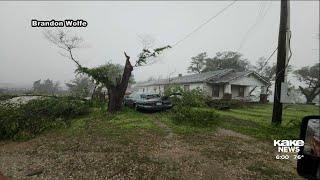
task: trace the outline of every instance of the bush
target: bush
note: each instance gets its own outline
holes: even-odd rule
[[[212,110],[208,109],[198,109],[201,107],[205,107],[207,106],[206,102],[208,99],[204,92],[199,88],[194,89],[190,91],[183,91],[181,87],[179,86],[172,86],[165,93],[165,95],[169,96],[167,95],[174,93],[179,93],[182,95],[178,97],[172,97],[170,98],[173,104],[175,105],[172,113],[171,118],[173,122],[178,123],[187,124],[195,126],[208,126],[212,124],[218,123],[218,119],[219,115]]]
[[[190,91],[183,91],[181,87],[177,85],[173,85],[164,92],[165,96],[169,96],[170,94],[177,93],[181,94],[181,96],[176,96],[170,97],[171,100],[174,105],[178,106],[182,106],[199,107],[203,107],[207,106],[206,102],[208,98],[203,91],[199,88],[194,89]]]
[[[12,138],[20,140],[29,138],[34,136],[40,133],[49,128],[58,126],[62,124],[66,124],[70,118],[89,113],[90,111],[88,104],[80,100],[71,100],[67,98],[59,97],[53,98],[42,98],[31,100],[26,103],[15,103],[5,102],[0,104],[0,137],[5,138]]]
[[[9,94],[0,94],[0,101],[3,101],[11,99],[15,97],[17,97],[17,95]]]
[[[215,124],[217,124],[219,121],[219,114],[215,113],[213,110],[209,109],[202,109],[194,108],[186,106],[179,106],[175,107],[175,108],[171,118],[175,123],[188,124],[195,126],[209,126]]]
[[[213,100],[206,101],[206,104],[209,106],[214,108],[218,108],[226,106],[232,108],[236,108],[249,107],[253,107],[262,103],[258,102],[249,102],[241,100],[237,100],[231,99],[232,100],[219,99],[215,99]]]

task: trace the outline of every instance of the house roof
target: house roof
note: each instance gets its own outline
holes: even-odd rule
[[[236,80],[244,76],[251,74],[255,76],[260,80],[264,82],[262,83],[269,84],[269,82],[264,79],[264,78],[254,71],[248,71],[240,72],[232,71],[220,77],[214,77],[208,80],[207,82],[212,83],[228,83]]]
[[[228,83],[241,77],[245,76],[249,74],[254,74],[257,78],[261,80],[265,83],[269,83],[265,80],[258,74],[253,71],[238,72],[232,69],[225,69],[223,70],[211,71],[209,72],[194,74],[184,76],[165,79],[161,79],[153,81],[146,82],[138,85],[139,87],[143,86],[158,85],[173,84],[194,83],[199,82],[218,83]]]

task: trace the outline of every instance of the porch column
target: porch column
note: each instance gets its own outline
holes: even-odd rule
[[[267,103],[268,101],[267,99],[268,95],[267,97],[266,87],[265,86],[261,86],[260,101],[262,103]]]
[[[231,100],[230,99],[232,98],[231,89],[231,84],[225,84],[224,89],[223,99]]]

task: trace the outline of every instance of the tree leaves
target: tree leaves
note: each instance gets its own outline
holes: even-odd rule
[[[166,46],[154,49],[143,49],[141,53],[138,56],[138,61],[137,59],[135,67],[140,66],[147,64],[147,60],[152,57],[154,57],[154,58],[158,56],[161,52],[167,49],[171,48],[172,47],[168,45]]]
[[[300,82],[304,82],[306,85],[305,87],[299,86],[300,91],[304,94],[307,99],[307,102],[312,102],[315,97],[320,94],[320,88],[319,69],[319,63],[317,63],[311,67],[310,66],[306,66],[294,71],[294,73]]]

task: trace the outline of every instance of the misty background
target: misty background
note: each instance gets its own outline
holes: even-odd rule
[[[42,30],[56,28],[31,28],[31,19],[48,20],[82,19],[88,22],[88,26],[79,28],[63,28],[71,33],[75,33],[83,37],[85,47],[74,52],[81,65],[92,67],[101,65],[108,61],[121,64],[125,64],[124,50],[130,57],[133,63],[142,48],[140,36],[148,36],[155,39],[155,47],[174,44],[191,32],[230,3],[226,1],[206,2],[123,2],[83,2],[0,2],[0,21],[1,25],[0,42],[0,87],[31,87],[34,81],[47,78],[60,82],[61,86],[75,78],[74,70],[77,68],[73,62],[59,54],[61,51],[43,37]],[[249,61],[253,64],[262,56],[268,57],[277,46],[280,15],[280,1],[238,1],[232,6],[198,31],[173,48],[162,54],[156,64],[135,68],[133,73],[137,82],[146,80],[150,77],[161,77],[165,78],[174,71],[175,76],[180,73],[185,75],[190,64],[191,58],[202,52],[207,52],[208,57],[214,57],[218,51],[237,51],[248,30],[257,22],[262,7],[264,7],[264,17],[249,34],[239,52]],[[312,65],[319,62],[319,41],[317,37],[319,33],[319,1],[291,1],[291,25],[292,37],[291,42],[292,56],[290,63],[296,69],[303,66]],[[288,77],[293,83],[297,83],[292,74]],[[270,63],[276,62],[276,54],[270,59]]]

